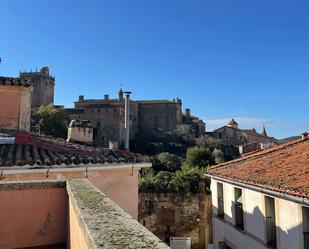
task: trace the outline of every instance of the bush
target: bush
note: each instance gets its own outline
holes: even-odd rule
[[[153,166],[154,171],[158,172],[161,171],[165,171],[174,172],[180,168],[182,160],[182,158],[170,153],[166,152],[163,152],[156,156],[153,156],[151,159]]]
[[[189,147],[187,151],[185,163],[190,166],[196,166],[200,168],[209,167],[207,166],[214,165],[215,163],[215,159],[212,153],[208,148],[192,147],[190,149]]]
[[[225,162],[224,161],[224,154],[222,150],[221,149],[217,149],[217,148],[213,150],[212,154],[215,159],[215,163],[217,164]]]
[[[206,169],[203,168],[193,167],[187,165],[183,165],[180,170],[179,170],[174,173],[169,172],[165,171],[162,171],[156,174],[151,170],[144,174],[139,183],[139,187],[141,191],[154,192],[179,192],[184,193],[189,192],[196,193],[200,191],[199,186],[200,181],[204,181],[207,189],[209,190],[210,182],[209,178],[204,176],[204,173],[206,173]]]

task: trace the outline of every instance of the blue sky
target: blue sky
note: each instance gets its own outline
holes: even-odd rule
[[[121,83],[125,90],[132,90],[134,99],[171,99],[179,97],[183,100],[183,108],[190,107],[193,114],[202,118],[206,121],[209,130],[218,127],[234,116],[242,128],[261,128],[264,123],[270,134],[280,138],[299,134],[309,128],[309,0],[220,0],[216,1],[202,0],[133,0],[119,1],[91,0],[87,1],[49,0],[0,0],[0,56],[2,60],[0,67],[0,75],[18,76],[19,70],[34,70],[45,65],[53,66],[52,72],[56,77],[55,103],[70,107],[81,93],[87,98],[101,98],[107,93],[115,97]]]

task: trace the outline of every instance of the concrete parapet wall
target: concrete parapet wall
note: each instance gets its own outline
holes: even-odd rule
[[[67,188],[70,204],[70,218],[74,218],[70,222],[70,241],[71,249],[87,248],[104,249],[113,249],[134,248],[138,249],[143,248],[152,249],[168,249],[169,247],[158,239],[158,238],[136,221],[134,218],[129,215],[106,196],[87,181],[85,180],[73,180],[67,182]],[[75,239],[85,246],[81,248],[79,243],[76,243]]]

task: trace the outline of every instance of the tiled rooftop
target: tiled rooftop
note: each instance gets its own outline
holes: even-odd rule
[[[306,138],[255,152],[248,154],[244,157],[231,161],[212,167],[208,171],[209,174],[238,182],[259,186],[272,190],[280,192],[284,192],[292,195],[309,198],[309,137]]]
[[[28,80],[19,78],[9,77],[0,77],[0,87],[1,85],[14,86],[20,86],[27,87],[31,86],[31,82]]]
[[[0,167],[22,166],[43,167],[62,165],[99,164],[115,164],[138,163],[148,162],[148,158],[139,154],[123,151],[117,151],[80,145],[72,143],[65,142],[65,140],[46,137],[32,137],[31,141],[26,144],[8,144],[0,145]]]

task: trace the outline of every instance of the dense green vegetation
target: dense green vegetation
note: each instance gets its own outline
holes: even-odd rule
[[[203,174],[207,173],[207,168],[210,166],[223,161],[223,154],[221,150],[217,148],[208,148],[195,146],[187,149],[186,156],[183,158],[167,152],[163,152],[155,156],[152,156],[151,159],[153,166],[151,169],[142,170],[142,176],[139,183],[140,191],[149,192],[191,192],[195,193],[200,191],[199,186],[201,182],[205,182],[206,191],[209,191],[210,180]]]

